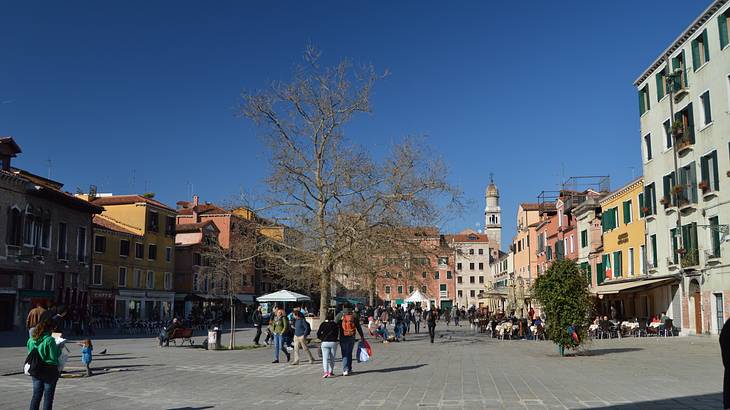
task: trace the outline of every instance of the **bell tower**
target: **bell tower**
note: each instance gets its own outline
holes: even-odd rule
[[[491,248],[501,249],[501,233],[502,229],[501,222],[501,209],[499,205],[499,192],[493,180],[493,174],[490,172],[490,182],[486,190],[485,199],[486,204],[485,211],[485,232],[489,239]]]

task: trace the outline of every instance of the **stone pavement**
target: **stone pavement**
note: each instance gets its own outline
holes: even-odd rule
[[[321,360],[314,365],[271,364],[272,348],[232,351],[209,351],[186,347],[157,348],[152,338],[109,338],[95,340],[95,351],[109,350],[106,356],[97,355],[92,365],[97,374],[90,378],[63,378],[58,383],[55,406],[60,409],[397,409],[478,409],[489,408],[542,409],[547,408],[688,409],[722,408],[722,366],[717,337],[650,338],[594,341],[577,357],[559,358],[552,342],[500,341],[473,334],[465,328],[453,329],[440,324],[437,343],[429,344],[425,335],[415,335],[403,343],[373,344],[374,356],[370,363],[354,363],[354,375],[321,380]],[[31,391],[30,378],[17,374],[25,355],[24,347],[0,347],[0,370],[11,375],[0,376],[0,409],[27,409]],[[238,332],[238,344],[248,343],[253,335],[252,329]],[[80,366],[77,346],[70,346],[74,353],[68,366]],[[335,370],[341,375],[339,359]]]

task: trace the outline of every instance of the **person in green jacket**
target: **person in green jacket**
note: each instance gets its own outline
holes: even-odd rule
[[[287,363],[290,359],[290,355],[283,342],[283,338],[284,332],[286,332],[289,326],[288,320],[281,307],[277,307],[276,311],[270,320],[269,327],[274,336],[274,359],[272,363],[279,363],[279,353],[280,351],[284,352],[287,358]]]
[[[43,408],[46,410],[52,409],[56,385],[59,375],[57,368],[62,349],[56,343],[55,339],[51,336],[51,332],[54,326],[54,322],[50,316],[46,316],[34,329],[27,343],[27,349],[29,353],[36,348],[41,359],[45,364],[55,367],[55,372],[51,371],[49,375],[42,380],[32,376],[33,388],[33,393],[30,405],[30,410],[39,410],[42,398],[44,402]]]

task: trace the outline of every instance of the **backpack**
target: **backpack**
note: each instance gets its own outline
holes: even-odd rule
[[[342,318],[342,324],[343,336],[351,337],[355,335],[356,329],[355,319],[353,313],[345,313]]]
[[[59,375],[58,368],[57,366],[45,363],[40,356],[37,348],[33,348],[27,356],[25,361],[24,372],[35,378],[48,383],[58,379]]]
[[[306,330],[304,336],[307,337],[310,335],[311,331],[311,327],[309,323],[305,320],[304,322]]]

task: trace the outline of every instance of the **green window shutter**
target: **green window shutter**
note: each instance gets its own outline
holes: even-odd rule
[[[618,277],[622,276],[622,256],[621,251],[618,251],[613,253],[614,261],[614,267],[613,271],[614,273],[614,277]]]
[[[644,197],[644,193],[643,192],[638,194],[638,199],[639,215],[642,219],[645,215],[643,208],[646,207]]]
[[[612,215],[611,219],[612,225],[612,229],[614,229],[618,227],[619,226],[618,211],[618,207],[614,207],[612,210]]]
[[[604,282],[605,278],[605,271],[603,267],[605,265],[602,263],[598,263],[597,266],[597,284],[599,285]],[[605,254],[604,257],[605,259]]]
[[[687,74],[687,68],[686,55],[684,50],[682,50],[681,57],[682,55],[683,69],[683,76],[685,84],[684,84],[687,88],[689,85]]]
[[[718,17],[718,23],[720,42],[720,48],[722,49],[727,46],[729,41],[728,36],[728,19],[727,15],[723,14]]]
[[[693,144],[695,143],[694,134],[694,130],[693,109],[693,104],[689,103],[687,107],[687,131],[689,134],[691,143]]]
[[[623,220],[624,224],[629,224],[631,221],[631,209],[632,201],[628,200],[630,201],[627,201],[623,202]]]
[[[701,64],[700,60],[698,39],[697,38],[693,40],[692,40],[691,44],[692,54],[693,63],[693,67],[695,71],[699,68]]]
[[[657,101],[661,100],[663,98],[665,90],[664,89],[664,73],[665,72],[661,71],[655,75],[656,82],[657,96]]]
[[[709,43],[708,38],[707,30],[705,29],[702,34],[702,37],[704,45],[704,53],[705,61],[708,62],[710,61]]]
[[[709,181],[709,169],[708,158],[705,156],[701,158],[701,181]]]
[[[586,274],[589,285],[590,284],[592,283],[592,276],[591,265],[587,263],[586,264],[587,268],[586,270]]]
[[[643,95],[643,90],[639,90],[638,95],[639,101],[640,115],[643,115],[645,112],[646,111],[645,106]]]
[[[713,166],[711,170],[712,173],[713,171],[714,181],[714,190],[719,190],[719,175],[717,157],[717,151],[713,151],[710,155],[711,159],[712,157],[712,162]]]
[[[601,216],[601,221],[602,231],[605,232],[608,230],[607,223],[608,216],[608,212],[604,212]]]

